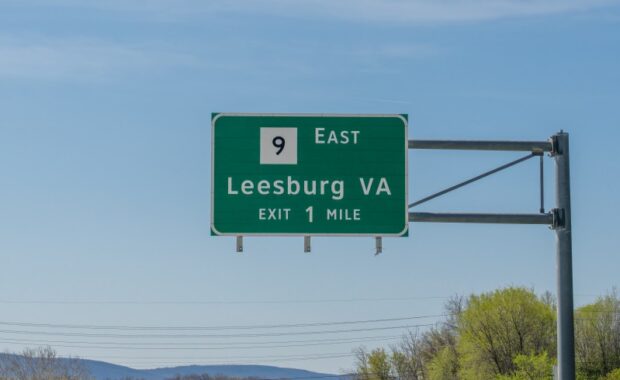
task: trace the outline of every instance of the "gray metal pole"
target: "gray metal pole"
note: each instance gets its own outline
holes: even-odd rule
[[[427,222],[450,223],[483,223],[506,224],[539,224],[552,226],[554,222],[554,217],[552,213],[544,214],[496,214],[474,213],[441,213],[419,212],[409,212],[409,222]]]
[[[563,380],[575,380],[574,324],[573,311],[572,251],[571,222],[570,187],[569,142],[569,137],[567,133],[561,132],[553,137],[556,174],[556,204],[561,217],[560,225],[556,227],[557,249],[557,292],[558,296],[557,319],[558,379]]]
[[[498,151],[517,151],[540,152],[550,152],[552,149],[552,143],[548,141],[483,141],[461,140],[408,140],[408,149],[430,149],[453,150],[475,150]]]

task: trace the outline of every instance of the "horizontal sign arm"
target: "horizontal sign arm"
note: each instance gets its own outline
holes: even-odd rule
[[[552,141],[488,141],[444,140],[408,140],[408,149],[430,149],[453,150],[476,150],[499,151],[517,151],[540,152],[552,152],[553,146]]]
[[[511,224],[537,224],[554,226],[554,217],[553,213],[537,214],[499,214],[477,213],[441,213],[419,212],[409,212],[409,222],[432,222],[455,223],[488,223]]]

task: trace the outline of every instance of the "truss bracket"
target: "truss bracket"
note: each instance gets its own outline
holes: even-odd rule
[[[565,227],[565,210],[563,209],[553,208],[551,212],[553,216],[553,222],[551,228],[555,230],[560,229]]]

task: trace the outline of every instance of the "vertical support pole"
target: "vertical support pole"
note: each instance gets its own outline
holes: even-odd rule
[[[376,249],[375,256],[380,255],[378,254],[382,253],[382,237],[376,237],[375,240],[375,247]]]
[[[571,219],[570,188],[569,145],[569,135],[562,131],[553,137],[556,173],[556,202],[561,221],[559,226],[556,226],[557,254],[557,291],[558,297],[557,316],[558,380],[575,380],[575,372],[574,329],[573,304],[572,254]]]

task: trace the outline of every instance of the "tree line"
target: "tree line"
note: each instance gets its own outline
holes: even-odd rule
[[[556,352],[556,302],[548,292],[538,297],[532,290],[520,287],[509,287],[486,293],[466,297],[453,297],[445,304],[446,320],[425,331],[411,331],[397,344],[390,347],[368,350],[363,346],[356,349],[355,377],[361,380],[553,380]],[[620,300],[614,291],[592,303],[575,310],[575,347],[577,380],[620,380]]]

